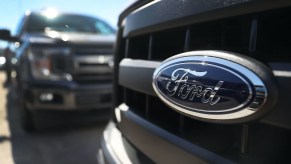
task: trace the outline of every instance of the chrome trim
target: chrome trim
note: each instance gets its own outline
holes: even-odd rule
[[[274,75],[280,77],[291,77],[291,71],[287,71],[277,70],[273,70]]]
[[[89,55],[91,56],[83,55],[84,56],[80,55],[79,55],[78,57],[78,55],[74,57],[74,63],[76,68],[79,68],[79,66],[75,64],[80,64],[78,63],[82,62],[90,64],[105,64],[112,60],[113,60],[113,56],[111,55]]]
[[[129,156],[128,155],[125,147],[122,140],[122,133],[116,128],[114,123],[113,122],[109,122],[103,133],[104,145],[107,150],[110,154],[109,154],[112,159],[114,162],[122,164],[122,163],[131,164],[132,162]]]
[[[154,90],[160,99],[170,107],[183,113],[201,118],[217,120],[223,120],[236,119],[251,115],[258,111],[264,104],[267,99],[267,89],[265,85],[261,79],[253,72],[249,69],[235,62],[225,59],[212,56],[217,53],[221,53],[226,54],[222,52],[212,51],[195,51],[193,52],[189,52],[180,54],[172,57],[164,61],[155,71],[153,75],[153,79],[152,84]],[[250,101],[252,97],[248,97],[248,99],[242,104],[232,109],[221,110],[217,112],[207,111],[209,113],[198,113],[207,110],[186,107],[181,104],[178,105],[174,102],[167,98],[167,96],[163,93],[160,90],[157,86],[157,78],[163,70],[175,65],[176,62],[195,63],[199,63],[203,64],[212,65],[206,62],[216,63],[220,65],[224,65],[234,69],[243,74],[247,77],[250,82],[254,85],[255,89],[255,93],[249,92],[250,96],[254,95],[253,102],[247,105]],[[251,91],[250,86],[243,78],[234,72],[225,68],[222,68],[228,71],[240,78],[248,85],[250,91]],[[222,113],[228,111],[235,111],[231,113]],[[216,68],[220,66],[215,65]],[[237,110],[241,108],[244,109]]]
[[[110,65],[113,59],[113,56],[111,55],[82,55],[84,56],[80,55],[78,56],[74,56],[73,62],[74,64],[74,73],[111,73],[112,71],[112,69],[110,67]],[[82,64],[83,64],[83,66],[79,66]]]
[[[162,0],[153,0],[153,1],[148,3],[137,9],[130,13],[132,14],[136,13],[144,9],[157,3],[161,1]]]
[[[141,68],[154,68],[154,69],[158,67],[159,65],[160,67],[161,62],[154,61],[142,60],[134,60],[129,58],[125,58],[120,62],[119,66],[122,67],[122,66],[125,67]]]

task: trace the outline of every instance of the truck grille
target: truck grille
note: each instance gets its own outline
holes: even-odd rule
[[[84,45],[81,47],[75,47],[73,59],[73,70],[72,72],[73,80],[79,84],[92,84],[109,83],[112,79],[112,68],[110,68],[110,62],[112,62],[112,47],[106,46],[101,47],[91,46],[84,46]]]
[[[199,50],[219,50],[235,52],[246,55],[261,61],[271,67],[272,63],[286,63],[291,61],[290,55],[291,51],[291,8],[261,12],[227,18],[194,24],[189,24],[184,26],[154,31],[150,33],[145,32],[134,36],[130,36],[122,37],[122,30],[121,28],[119,44],[115,58],[118,63],[124,58],[137,59],[152,61],[162,61],[169,57],[183,52]],[[129,88],[119,84],[116,82],[115,90],[117,91],[115,102],[115,106],[125,103],[129,107],[132,112],[162,128],[195,144],[199,145],[233,161],[271,163],[288,161],[288,148],[291,144],[291,132],[288,123],[283,125],[276,119],[269,121],[255,122],[247,124],[223,125],[206,123],[198,121],[178,113],[163,104],[158,97]],[[284,95],[280,95],[279,105],[275,110],[284,112],[287,107],[291,105],[288,100]],[[283,93],[288,82],[290,82],[290,78],[277,77],[280,85],[279,93]],[[114,77],[118,79],[118,71],[116,71]],[[287,64],[286,71],[291,66]],[[280,137],[286,138],[284,142]],[[248,142],[243,141],[247,138]]]

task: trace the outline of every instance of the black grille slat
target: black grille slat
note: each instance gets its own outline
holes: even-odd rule
[[[129,54],[128,58],[137,59],[147,59],[149,47],[148,45],[149,43],[149,36],[141,36],[130,40],[129,45],[129,50],[128,54]]]
[[[185,37],[186,29],[184,28],[180,28],[182,29],[177,29],[163,32],[159,33],[154,33],[153,36],[153,40],[154,44],[152,46],[152,57],[151,55],[152,60],[156,60],[161,61],[159,60],[164,60],[167,58],[176,54],[178,54],[184,51],[185,43]]]
[[[249,33],[250,25],[250,19],[247,17],[242,17],[240,18],[223,20],[212,22],[200,24],[196,26],[192,26],[191,30],[190,43],[190,50],[217,50],[230,51],[240,53],[244,53],[244,54],[248,53],[248,47],[250,32]]]
[[[268,13],[263,15],[259,15],[258,22],[258,30],[257,47],[257,51],[256,58],[265,62],[291,62],[290,54],[291,50],[291,45],[290,47],[291,39],[291,21],[290,17],[291,13],[290,9],[286,9],[284,10],[276,11]]]
[[[106,55],[112,55],[112,48],[110,49],[104,49],[92,48],[90,49],[84,48],[80,49],[76,49],[75,52],[76,55],[101,55],[99,54]]]
[[[112,75],[110,74],[90,74],[86,73],[88,74],[75,74],[73,75],[73,79],[76,83],[81,84],[102,84],[111,83],[112,79]]]
[[[112,49],[113,49],[112,45],[108,44],[110,45],[100,45],[100,43],[97,47],[94,43],[93,45],[75,45],[74,48],[74,54],[78,56],[79,55],[112,55],[113,53]]]
[[[153,46],[154,42],[153,39],[153,35],[150,35],[149,41],[148,54],[148,60],[152,60],[153,50]]]
[[[231,160],[236,160],[240,157],[236,154],[240,154],[240,144],[241,125],[223,125],[207,123],[201,122],[185,116],[185,122],[183,136],[185,139],[196,142],[194,143],[202,146],[221,155],[227,156],[227,157],[233,159]]]
[[[190,47],[190,42],[191,32],[190,28],[187,28],[186,32],[185,41],[184,50],[185,52],[189,51]]]
[[[250,35],[249,50],[251,53],[255,52],[256,50],[257,34],[258,26],[258,20],[256,19],[255,18],[252,22]]]
[[[173,110],[169,110],[169,107],[167,106],[163,103],[157,97],[149,96],[148,104],[149,112],[149,116],[148,120],[149,120],[159,126],[175,134],[179,134],[180,129],[179,131],[180,114],[177,112]]]
[[[124,57],[124,58],[128,58],[129,54],[129,46],[130,40],[128,39],[126,39],[125,44]]]
[[[144,94],[142,94],[138,92],[133,91],[129,89],[126,89],[125,94],[126,92],[126,94],[125,98],[126,96],[125,102],[127,105],[131,107],[134,112],[144,117],[145,117],[146,111],[146,95]]]

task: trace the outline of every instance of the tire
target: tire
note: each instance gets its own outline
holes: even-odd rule
[[[20,116],[20,123],[23,130],[27,132],[31,132],[35,131],[35,126],[34,126],[32,114],[25,105],[23,93],[22,92],[18,90],[18,99],[20,111],[19,110]]]
[[[32,116],[28,109],[24,107],[20,107],[23,108],[19,110],[21,110],[20,113],[21,121],[20,119],[21,125],[21,126],[23,129],[24,130],[27,132],[31,132],[35,131],[35,125],[34,127]]]

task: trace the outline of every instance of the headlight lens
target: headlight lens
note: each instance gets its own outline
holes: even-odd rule
[[[53,68],[53,58],[58,57],[56,56],[70,57],[68,56],[70,53],[70,49],[66,48],[45,48],[47,49],[41,48],[36,48],[28,50],[28,52],[31,68],[32,75],[35,79],[44,80],[72,80],[72,79],[71,75],[67,72],[55,72]],[[60,64],[64,64],[66,63],[62,63]]]

